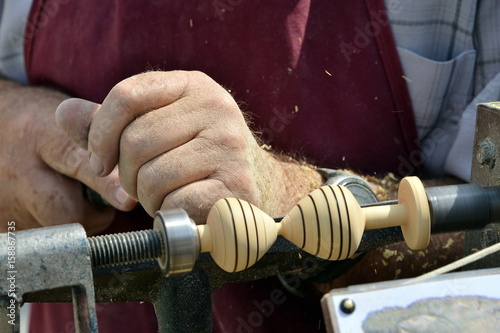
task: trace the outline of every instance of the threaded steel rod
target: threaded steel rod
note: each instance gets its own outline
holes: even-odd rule
[[[163,254],[164,248],[157,230],[145,230],[139,231],[91,237],[88,238],[92,265],[94,268],[98,267],[109,266],[128,263],[136,263],[158,258]]]

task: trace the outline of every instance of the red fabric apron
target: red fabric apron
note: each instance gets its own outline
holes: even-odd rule
[[[132,75],[149,70],[199,70],[205,72],[232,92],[245,111],[253,115],[253,129],[261,132],[263,140],[277,150],[301,156],[320,166],[334,168],[349,168],[366,173],[391,171],[400,172],[408,156],[418,151],[418,144],[411,106],[382,0],[368,1],[253,0],[159,1],[99,1],[35,0],[28,20],[25,38],[25,61],[30,84],[50,86],[76,96],[100,103],[115,84]],[[239,323],[235,320],[255,311],[252,301],[260,297],[239,290],[236,298],[229,286],[214,294],[214,325],[216,330],[236,333]],[[308,315],[306,311],[290,311],[295,303],[289,300],[258,328],[251,326],[253,332],[282,331],[284,322],[298,330],[310,332],[317,328],[320,314]],[[106,321],[102,310],[98,321],[102,332],[118,329]],[[128,219],[129,223],[120,223],[121,228],[147,228],[136,219]],[[36,331],[51,320],[35,316]],[[297,322],[310,325],[311,330],[297,326]],[[259,282],[247,283],[260,291]],[[47,317],[51,312],[50,308],[43,308]],[[155,329],[149,326],[140,331]],[[287,312],[294,317],[286,319]]]

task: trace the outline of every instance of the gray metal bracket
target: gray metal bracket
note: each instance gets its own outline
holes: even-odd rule
[[[19,332],[19,313],[20,307],[31,294],[39,291],[56,290],[68,286],[71,293],[70,297],[74,305],[75,327],[77,332],[97,332],[97,325],[94,288],[91,263],[88,254],[88,244],[84,228],[78,223],[58,226],[1,234],[0,245],[0,262],[3,266],[0,270],[0,297],[3,306],[0,307],[0,332]],[[11,317],[12,321],[4,320]]]
[[[475,135],[474,144],[474,151],[472,159],[471,182],[480,184],[484,186],[500,186],[500,102],[487,103],[479,104],[477,110]],[[465,237],[465,255],[470,254],[494,244],[500,242],[500,223],[493,223],[480,230],[468,231]],[[500,264],[500,254],[494,254],[467,266],[467,269],[476,269],[498,267]]]

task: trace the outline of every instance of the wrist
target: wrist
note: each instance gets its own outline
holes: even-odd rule
[[[268,164],[268,171],[261,188],[261,206],[264,211],[273,216],[280,216],[285,215],[303,198],[311,192],[324,184],[325,180],[323,176],[316,171],[316,167],[305,162],[297,161],[291,157],[281,156],[266,152]]]

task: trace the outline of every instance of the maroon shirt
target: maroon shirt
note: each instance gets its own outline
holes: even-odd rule
[[[261,132],[263,140],[277,150],[301,155],[317,165],[333,168],[349,168],[366,173],[391,171],[398,172],[410,153],[418,151],[418,144],[411,106],[401,68],[382,1],[322,1],[298,0],[276,1],[265,0],[239,1],[220,0],[192,1],[177,0],[165,1],[55,1],[35,0],[28,21],[25,39],[26,66],[30,84],[54,87],[74,96],[101,102],[116,83],[132,75],[149,70],[201,70],[231,91],[244,110],[253,116],[253,129]],[[251,302],[260,297],[240,288],[236,298],[230,286],[214,294],[215,329],[235,332],[239,324],[236,319],[255,310]],[[282,314],[293,314],[293,318],[283,319],[297,329],[296,321],[317,329],[319,316],[308,315],[307,310],[292,311],[293,301],[281,305],[271,320],[267,320],[256,332],[283,330]],[[50,308],[45,307],[43,320],[35,314],[34,321],[38,328],[50,322]],[[100,331],[107,332],[107,322],[102,310],[99,319]],[[138,223],[137,219],[129,219],[130,224]],[[245,284],[257,286],[260,282]],[[143,224],[139,228],[149,227]]]

